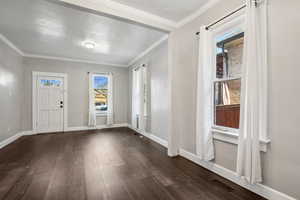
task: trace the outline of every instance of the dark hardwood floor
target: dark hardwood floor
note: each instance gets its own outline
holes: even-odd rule
[[[145,138],[140,138],[127,128],[119,128],[95,131],[76,132],[27,136],[21,138],[12,144],[0,150],[0,199],[11,200],[21,199],[25,200],[69,200],[80,200],[84,199],[93,200],[118,200],[154,200],[158,199],[169,200],[258,200],[264,199],[208,171],[181,157],[169,158],[166,153],[166,149],[155,143]]]

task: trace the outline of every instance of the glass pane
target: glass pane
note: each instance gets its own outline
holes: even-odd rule
[[[47,87],[51,86],[51,84],[50,80],[41,79],[43,80],[40,81],[42,86]]]
[[[95,99],[95,103],[96,111],[103,112],[103,111],[107,111],[108,105],[107,99],[108,95],[108,78],[104,76],[95,76],[94,79],[94,85]]]
[[[61,83],[61,81],[59,80],[51,80],[51,82],[52,86],[56,87],[60,87]]]
[[[241,79],[235,79],[237,80],[232,80],[220,82],[216,82],[214,85],[214,100],[215,118],[215,122],[214,120],[215,125],[220,126],[239,129],[240,109],[240,99],[241,83]]]
[[[59,80],[49,80],[43,79],[40,81],[42,86],[47,87],[60,87],[61,85],[61,81]]]
[[[224,35],[217,38],[216,41],[217,50],[216,55],[216,78],[221,78],[219,79],[225,78],[236,77],[241,75],[241,69],[243,56],[244,38],[244,33],[242,32],[237,32],[240,30],[237,30],[237,31],[230,34],[224,34]]]

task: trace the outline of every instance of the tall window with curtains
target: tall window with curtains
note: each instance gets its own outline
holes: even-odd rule
[[[229,28],[221,28],[219,32],[215,34],[213,39],[214,43],[213,45],[214,55],[214,68],[212,83],[213,93],[212,98],[213,96],[213,128],[233,131],[238,132],[235,130],[239,129],[240,113],[240,107],[242,68],[243,57],[244,37],[244,31],[241,23],[237,23]]]
[[[208,26],[203,26],[200,28],[199,53],[199,61],[197,97],[196,150],[200,159],[206,161],[212,161],[215,157],[215,153],[213,141],[214,137],[227,142],[238,144],[237,165],[237,174],[245,180],[252,184],[262,182],[262,171],[260,157],[260,151],[268,151],[266,146],[270,141],[268,138],[268,122],[267,118],[268,98],[268,85],[267,18],[267,1],[246,0],[246,4],[226,16],[220,20]],[[245,8],[245,15],[240,15],[230,19],[231,16]]]

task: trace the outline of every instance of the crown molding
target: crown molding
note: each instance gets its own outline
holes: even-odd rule
[[[45,59],[52,60],[64,61],[81,63],[94,64],[99,65],[103,65],[117,67],[128,67],[128,65],[119,64],[111,63],[106,63],[93,61],[80,59],[76,59],[63,57],[59,57],[49,56],[38,54],[28,54],[19,49],[16,45],[11,42],[10,40],[0,33],[0,40],[2,41],[11,48],[22,57],[33,58]]]
[[[81,8],[86,9],[91,12],[104,14],[121,18],[127,20],[132,21],[159,29],[166,32],[170,32],[176,28],[176,22],[141,10],[122,4],[108,0],[54,0],[50,0],[53,2],[60,3]]]
[[[132,65],[144,56],[146,55],[161,44],[162,43],[167,40],[169,36],[167,35],[165,36],[164,36],[159,40],[153,44],[141,53],[131,61],[128,63],[128,67],[132,66]]]
[[[23,56],[25,55],[23,51],[21,50],[8,39],[3,35],[0,33],[0,40],[1,40],[7,45],[15,51],[20,55]]]
[[[26,54],[25,52],[24,57],[31,58],[44,59],[51,60],[64,61],[71,62],[84,63],[88,64],[103,65],[115,67],[127,67],[127,65],[111,63],[99,62],[87,60],[81,59],[76,59],[64,57],[46,56],[47,55],[33,54]]]
[[[183,26],[192,21],[201,15],[216,4],[221,0],[210,0],[210,1],[206,3],[206,4],[201,7],[196,11],[190,15],[180,21],[176,24],[176,27],[179,28]]]

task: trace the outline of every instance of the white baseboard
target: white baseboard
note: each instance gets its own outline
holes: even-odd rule
[[[231,181],[249,190],[270,200],[296,200],[296,199],[287,195],[262,184],[258,184],[252,185],[248,183],[243,179],[241,178],[234,172],[221,166],[211,162],[207,162],[200,159],[198,156],[183,149],[180,149],[180,150],[179,154],[183,157],[207,169]]]
[[[141,131],[132,127],[131,125],[127,124],[128,128],[129,128],[135,131],[148,138],[161,145],[167,148],[168,148],[168,141],[165,140],[159,137],[158,137],[152,133],[144,132],[146,131]]]
[[[77,127],[69,127],[65,132],[77,131],[92,130],[110,128],[127,127],[128,127],[128,124],[126,123],[122,123],[124,124],[116,124],[108,126],[106,125],[102,125],[95,127],[97,128],[92,128],[87,126]],[[1,142],[0,140],[0,149],[6,146],[20,138],[20,137],[25,136],[33,135],[37,134],[36,132],[32,131],[22,131],[24,132],[20,132],[8,138]]]
[[[84,126],[78,127],[68,127],[66,131],[64,132],[78,131],[93,130],[99,130],[109,128],[113,128],[128,127],[128,124],[126,123],[121,123],[121,124],[105,125],[98,125],[95,127]]]
[[[128,127],[128,124],[126,123],[122,123],[120,124],[107,125],[103,125],[97,126],[97,129],[102,129],[111,128],[115,128]]]
[[[33,131],[23,131],[23,136],[35,135],[36,133]]]
[[[22,133],[21,131],[20,133],[18,133],[8,138],[1,142],[0,143],[0,149],[4,148],[4,147],[20,138],[23,134]]]
[[[158,137],[152,134],[148,135],[150,136],[150,139],[158,143],[167,148],[168,148],[168,141],[165,140],[160,138],[161,137]]]
[[[96,130],[98,128],[95,127],[81,126],[77,127],[68,127],[66,131],[65,129],[65,132],[80,131],[92,130]]]

